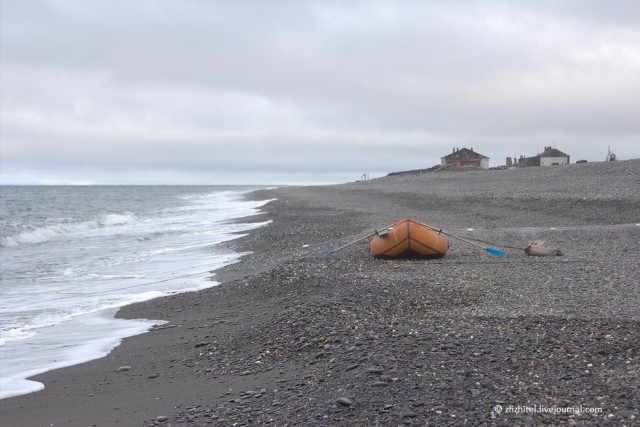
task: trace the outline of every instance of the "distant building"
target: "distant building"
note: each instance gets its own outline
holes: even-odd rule
[[[489,157],[483,155],[473,151],[473,148],[469,149],[465,148],[460,149],[454,148],[452,153],[441,158],[441,165],[445,167],[460,168],[467,167],[472,168],[485,169],[489,169]]]
[[[545,147],[545,150],[541,153],[534,157],[527,157],[521,156],[518,161],[518,166],[522,167],[535,166],[546,166],[565,165],[570,163],[570,156],[567,154],[559,150],[552,147]]]

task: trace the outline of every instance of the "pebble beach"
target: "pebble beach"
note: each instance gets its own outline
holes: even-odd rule
[[[286,187],[252,192],[248,197],[268,202],[254,221],[270,223],[228,243],[235,251],[252,253],[214,273],[219,286],[123,307],[117,316],[165,321],[144,334],[129,338],[102,359],[42,374],[34,379],[45,384],[43,391],[0,401],[0,423],[4,426],[256,426],[454,425],[459,426],[568,425],[640,425],[640,265],[640,159],[564,166],[404,174],[332,186]],[[407,259],[379,260],[368,255],[368,237],[326,257],[328,251],[359,239],[408,216],[458,235],[479,240],[506,252],[499,257],[454,238],[447,256],[434,260]],[[536,239],[561,250],[565,256],[528,257],[522,249]]]

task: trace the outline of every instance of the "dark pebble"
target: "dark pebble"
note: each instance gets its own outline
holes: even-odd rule
[[[344,406],[353,406],[353,404],[351,400],[347,398],[341,397],[336,400],[337,403]]]

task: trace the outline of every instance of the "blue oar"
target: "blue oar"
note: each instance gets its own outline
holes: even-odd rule
[[[490,254],[496,256],[504,256],[505,252],[474,242],[459,236],[454,235],[443,230],[431,226],[424,223],[419,223],[422,225],[432,230],[462,241],[470,244],[484,249]]]

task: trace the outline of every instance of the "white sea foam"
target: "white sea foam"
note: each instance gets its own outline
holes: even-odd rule
[[[165,323],[156,321],[112,319],[113,311],[103,311],[91,315],[87,315],[67,323],[46,335],[46,339],[38,339],[34,336],[21,342],[20,346],[4,347],[2,351],[3,361],[0,378],[0,399],[38,391],[44,388],[44,384],[26,379],[51,370],[81,363],[105,356],[125,338],[145,332],[153,325]],[[91,335],[87,336],[82,330],[91,330]]]
[[[109,226],[123,224],[131,222],[136,219],[135,215],[131,214],[105,214],[97,218],[96,222],[96,226]]]
[[[25,326],[18,327],[6,330],[0,332],[0,347],[5,345],[6,342],[25,339],[35,335],[37,332],[32,331],[30,326],[25,325]]]
[[[0,243],[1,246],[5,247],[16,246],[20,244],[39,243],[47,241],[53,238],[59,234],[58,227],[46,227],[40,228],[31,231],[19,233],[18,235],[3,237]]]
[[[34,244],[46,242],[62,234],[75,232],[102,227],[121,225],[135,221],[136,216],[127,212],[126,214],[108,214],[100,215],[92,220],[70,223],[62,223],[52,224],[16,234],[12,236],[8,236],[0,238],[0,246],[5,247],[10,247],[22,244]]]
[[[81,209],[85,206],[109,207],[123,192],[123,188],[103,189],[88,193],[93,199],[77,201],[79,189],[59,189],[55,200],[62,195],[70,206],[54,206],[55,217],[66,218],[84,215],[92,220],[48,222],[41,220],[36,227],[25,222],[22,230],[2,239],[0,250],[0,392],[0,398],[28,393],[42,388],[41,384],[27,380],[30,376],[63,366],[68,366],[101,356],[109,352],[123,337],[143,332],[150,326],[149,322],[125,324],[112,318],[111,314],[124,305],[172,294],[197,290],[216,285],[210,280],[211,272],[231,262],[236,262],[243,254],[220,252],[217,244],[240,236],[244,231],[262,226],[266,223],[241,224],[229,220],[257,214],[257,208],[268,202],[243,201],[236,192],[195,190],[193,195],[178,189],[153,188],[132,189],[135,195],[129,205],[117,203],[120,213],[88,214]],[[55,198],[41,196],[33,202],[32,210],[42,208],[38,201]],[[10,229],[17,229],[18,220],[9,217]],[[158,196],[168,204],[158,206]]]

